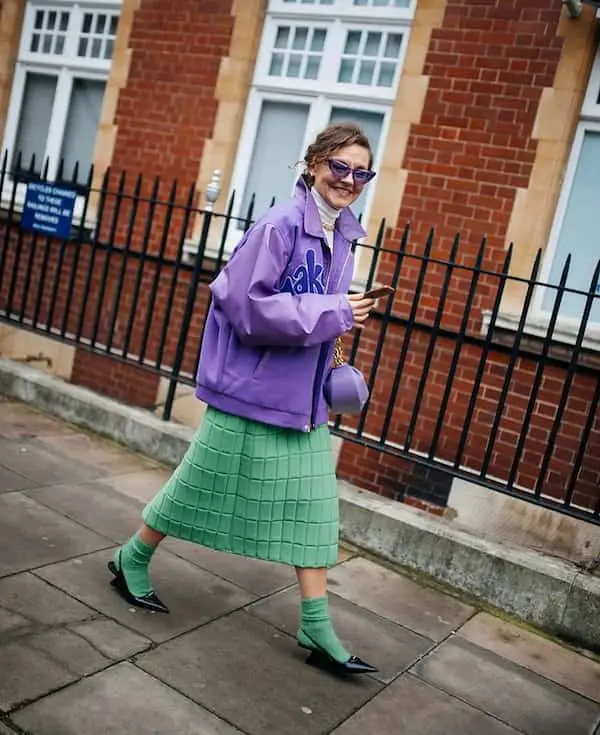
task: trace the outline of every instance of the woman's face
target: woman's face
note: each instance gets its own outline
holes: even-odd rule
[[[359,145],[354,144],[337,149],[331,155],[329,160],[318,164],[308,171],[314,176],[314,187],[325,201],[333,208],[340,209],[350,206],[358,197],[366,184],[356,183],[351,170],[361,169],[365,170],[369,169],[369,150]],[[341,178],[333,173],[330,166],[330,161],[340,162],[350,167],[345,177]]]

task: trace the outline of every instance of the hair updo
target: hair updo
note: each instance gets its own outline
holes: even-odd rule
[[[318,135],[312,144],[308,146],[304,159],[306,170],[304,175],[309,188],[314,184],[314,177],[309,173],[309,169],[329,159],[333,153],[341,148],[353,145],[357,145],[366,149],[369,154],[369,169],[373,162],[373,153],[369,140],[362,129],[354,123],[338,123],[329,126]]]

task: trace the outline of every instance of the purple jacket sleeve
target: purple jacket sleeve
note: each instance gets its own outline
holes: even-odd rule
[[[214,303],[224,313],[242,344],[258,346],[309,346],[330,340],[351,329],[354,320],[352,310],[346,297],[342,294],[293,294],[279,291],[280,282],[291,253],[292,248],[274,224],[266,223],[249,233],[246,240],[211,286]]]

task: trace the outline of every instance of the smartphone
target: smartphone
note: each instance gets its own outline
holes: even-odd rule
[[[370,290],[364,293],[364,298],[376,299],[391,295],[395,293],[395,289],[388,285],[385,286],[377,287]]]

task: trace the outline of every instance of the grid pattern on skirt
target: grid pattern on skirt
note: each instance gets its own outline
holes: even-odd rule
[[[330,435],[326,424],[309,433],[278,428],[220,412],[210,406],[182,461],[166,484],[144,510],[143,519],[148,526],[167,535],[200,544],[216,550],[304,567],[327,567],[335,564],[337,557],[339,526],[339,505]]]

